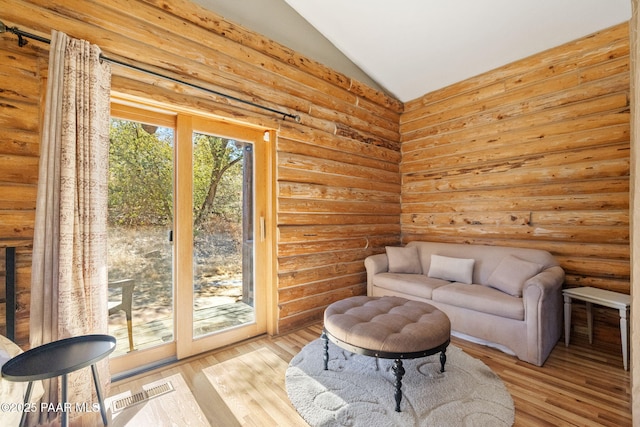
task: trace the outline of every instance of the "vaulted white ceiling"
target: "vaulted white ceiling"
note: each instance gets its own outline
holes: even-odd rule
[[[631,0],[357,0],[284,0],[376,82],[404,102],[429,92],[622,22],[631,18]]]
[[[432,91],[623,22],[631,17],[631,0],[268,0],[194,0],[236,22],[252,29],[355,78],[354,72],[342,70],[316,48],[323,41],[314,34],[314,28],[379,86],[402,101],[409,101]],[[312,26],[306,30],[284,2],[292,8]]]

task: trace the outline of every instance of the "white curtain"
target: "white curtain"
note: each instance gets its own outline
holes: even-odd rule
[[[111,71],[109,64],[100,62],[100,48],[85,41],[72,39],[60,32],[52,31],[45,112],[42,133],[32,268],[30,320],[30,344],[32,348],[56,340],[74,336],[107,332],[107,256],[106,239],[109,108]],[[84,369],[68,376],[69,402],[97,402],[90,370]],[[57,379],[46,381],[43,402],[54,403],[59,400],[59,387]],[[107,387],[109,378],[108,363],[105,359],[98,367],[103,386]]]

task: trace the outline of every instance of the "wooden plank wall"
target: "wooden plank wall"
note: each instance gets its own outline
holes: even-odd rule
[[[39,107],[41,96],[41,85],[42,49],[21,49],[10,35],[3,33],[0,39],[0,129],[2,129],[0,144],[0,217],[0,246],[22,246],[31,243],[33,236],[33,225],[37,184],[39,149]]]
[[[109,57],[130,58],[136,64],[302,116],[302,124],[284,121],[260,110],[114,66],[113,88],[117,91],[278,130],[276,161],[277,197],[277,284],[279,333],[321,318],[325,305],[347,296],[365,292],[364,257],[400,242],[418,239],[543,247],[558,256],[568,273],[567,286],[585,284],[628,292],[628,162],[628,30],[625,24],[430,94],[407,104],[404,114],[402,103],[184,0],[5,0],[2,19],[7,24],[48,37],[52,28],[99,44]],[[38,146],[47,46],[36,42],[18,49],[14,35],[0,35],[0,171],[0,242],[19,241],[25,246],[18,253],[19,308],[23,310],[18,330],[20,343],[28,342],[28,287]]]
[[[5,265],[5,247],[16,247],[16,285],[18,289],[16,297],[16,341],[23,346],[28,345],[28,326],[29,318],[31,249],[32,245],[38,170],[39,146],[40,107],[43,67],[46,71],[46,51],[36,45],[25,48],[18,47],[15,37],[3,33],[0,38],[0,218],[0,332],[6,334]]]
[[[387,244],[398,244],[400,234],[399,119],[402,103],[345,76],[185,0],[4,0],[1,19],[7,24],[48,38],[52,28],[100,45],[106,55],[115,59],[130,58],[132,63],[229,94],[303,116],[300,124],[242,104],[113,65],[112,87],[114,91],[276,130],[277,228],[278,290],[278,326],[279,332],[319,319],[326,305],[345,296],[365,293],[364,258]],[[17,48],[15,35],[4,34],[0,39],[0,86],[0,167],[3,177],[0,181],[0,238],[15,236],[31,238],[37,169],[39,117],[44,85],[37,68],[42,54],[46,65],[48,46],[32,41],[26,48]],[[19,166],[10,166],[18,153],[21,157]],[[9,185],[6,171],[12,172]],[[28,282],[20,282],[23,291]],[[29,338],[21,335],[22,344]]]
[[[592,286],[630,294],[629,235],[629,28],[625,23],[428,94],[406,104],[401,119],[402,158],[402,238],[405,243],[412,240],[427,240],[530,247],[548,250],[558,258],[567,275],[565,287]],[[617,328],[615,316],[610,323]]]

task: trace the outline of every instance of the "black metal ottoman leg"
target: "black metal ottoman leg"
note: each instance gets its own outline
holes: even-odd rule
[[[402,389],[401,391],[402,383],[402,379],[405,373],[401,359],[396,359],[392,369],[394,373],[396,378],[395,387],[396,387],[394,395],[396,403],[395,412],[401,412],[400,408],[400,404],[402,399]]]
[[[445,372],[446,354],[446,349],[444,349],[440,354],[441,369],[441,373]]]
[[[324,330],[322,331],[321,337],[323,341],[324,354],[323,355],[324,366],[324,370],[328,370],[328,363],[329,359],[328,348],[328,343],[329,341],[327,336]]]

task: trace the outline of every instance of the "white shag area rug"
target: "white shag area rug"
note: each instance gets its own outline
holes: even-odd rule
[[[515,418],[513,401],[501,379],[485,364],[451,345],[446,350],[447,360],[444,373],[440,372],[439,354],[423,358],[403,360],[403,365],[406,372],[402,380],[402,393],[401,412],[395,412],[395,377],[391,369],[394,361],[390,359],[381,359],[353,354],[329,343],[329,370],[323,370],[323,343],[321,339],[317,339],[307,345],[291,361],[286,372],[286,389],[290,400],[298,412],[310,426],[361,426],[372,427],[395,426],[403,427],[416,426],[512,426]]]

